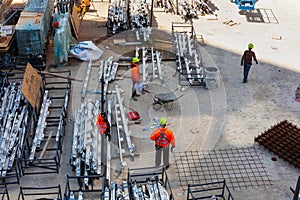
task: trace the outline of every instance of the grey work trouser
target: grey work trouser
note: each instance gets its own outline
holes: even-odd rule
[[[164,148],[157,145],[155,145],[156,152],[155,163],[156,166],[160,166],[161,162],[161,154],[163,154],[163,160],[164,166],[168,166],[169,164],[169,146],[170,146],[169,144],[166,148],[165,146]]]

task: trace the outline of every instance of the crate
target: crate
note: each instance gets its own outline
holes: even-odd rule
[[[225,180],[221,181],[201,184],[188,185],[188,189],[187,200],[196,200],[205,199],[209,200],[214,199],[218,199],[220,198],[224,200],[234,200],[234,199],[227,185]]]
[[[139,184],[147,184],[148,181],[155,181],[159,180],[161,184],[166,190],[168,194],[169,198],[169,200],[174,200],[174,199],[171,187],[165,167],[150,167],[148,168],[144,168],[128,169],[128,176],[127,178],[129,190],[129,196],[130,200],[134,200],[133,187],[134,183]]]

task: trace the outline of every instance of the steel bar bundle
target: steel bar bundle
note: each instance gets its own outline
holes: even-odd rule
[[[117,127],[118,146],[120,159],[121,163],[121,167],[127,166],[126,165],[126,164],[123,160],[123,155],[121,155],[125,153],[125,148],[123,143],[125,137],[129,154],[133,157],[134,155],[134,145],[131,140],[130,135],[131,137],[131,133],[128,126],[128,119],[125,114],[125,109],[123,103],[123,98],[121,95],[121,91],[117,84],[115,86],[114,104],[115,108],[115,119]],[[123,136],[121,130],[124,134],[124,138]]]
[[[35,133],[35,135],[32,146],[31,151],[29,158],[31,160],[33,160],[35,156],[35,152],[38,147],[38,150],[41,146],[41,143],[44,138],[44,131],[46,127],[46,118],[49,113],[48,109],[51,103],[51,101],[48,97],[48,90],[45,90],[43,100],[40,111],[40,113],[37,126]]]
[[[76,111],[75,116],[74,123],[73,140],[71,156],[71,164],[75,170],[76,176],[80,176],[84,175],[85,176],[89,174],[101,174],[101,164],[102,160],[101,143],[101,136],[96,125],[96,121],[99,111],[99,101],[92,102],[94,101],[88,99],[88,102],[82,104],[80,109]],[[88,185],[88,180],[85,180],[85,184]]]
[[[120,32],[128,29],[128,19],[126,5],[126,1],[124,0],[115,0],[109,5],[108,9],[108,13],[107,28],[110,34],[116,34]]]
[[[86,75],[83,82],[83,86],[81,92],[81,100],[83,103],[86,93],[88,84],[90,76],[91,69],[92,65],[92,60],[90,59],[88,63],[86,74]]]
[[[145,4],[143,0],[132,0],[129,2],[129,6],[130,24],[132,29],[145,27],[149,27],[150,25],[149,14],[149,10],[146,3]]]
[[[117,72],[118,67],[118,63],[117,63],[113,61],[113,56],[111,56],[104,60],[101,60],[100,62],[99,69],[98,82],[101,83],[102,76],[104,79],[104,99],[106,99],[106,94],[108,90],[108,86],[109,82],[110,82],[114,80]]]
[[[8,174],[7,173],[13,169],[17,169],[16,168],[15,164],[19,164],[15,160],[21,157],[20,149],[22,146],[26,132],[26,128],[28,119],[28,107],[27,101],[21,92],[21,83],[17,85],[16,83],[10,83],[1,91],[0,96],[1,107],[0,108],[0,128],[1,132],[0,137],[0,162],[1,178],[5,178]],[[18,173],[16,170],[17,181],[18,183]]]

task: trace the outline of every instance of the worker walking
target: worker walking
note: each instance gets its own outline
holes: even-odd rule
[[[137,95],[137,90],[140,89],[141,86],[140,85],[141,76],[139,70],[139,58],[135,57],[132,59],[132,63],[130,67],[131,71],[132,87],[132,98],[134,101],[138,101],[137,100],[136,96],[137,98],[139,95],[138,93]]]
[[[157,167],[160,166],[161,162],[161,156],[163,152],[163,161],[164,165],[168,170],[169,166],[169,148],[170,144],[172,145],[171,150],[172,152],[175,147],[175,138],[173,133],[170,129],[166,128],[166,119],[164,118],[160,118],[160,127],[158,128],[151,134],[150,139],[155,142],[156,155],[155,158],[155,164]]]
[[[105,112],[100,113],[102,114],[98,114],[97,119],[96,125],[97,125],[100,135],[105,134],[108,138],[109,142],[111,140],[110,129],[110,125]]]
[[[256,63],[257,65],[258,63],[258,62],[256,58],[256,56],[254,52],[252,50],[254,46],[252,43],[249,43],[248,46],[248,50],[245,50],[241,60],[241,66],[244,66],[244,72],[243,83],[247,83],[248,76],[252,63],[252,57]]]

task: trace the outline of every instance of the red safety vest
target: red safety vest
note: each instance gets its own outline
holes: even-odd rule
[[[101,114],[98,114],[96,125],[97,125],[98,129],[100,132],[100,134],[104,134],[106,131],[108,127],[108,126]]]

